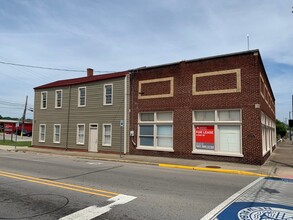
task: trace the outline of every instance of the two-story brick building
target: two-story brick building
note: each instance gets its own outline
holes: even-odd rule
[[[127,72],[122,72],[100,75],[93,75],[93,70],[88,68],[86,77],[58,81],[43,85],[35,88],[34,117],[34,128],[32,145],[40,147],[50,147],[68,149],[84,150],[94,152],[119,152],[122,147],[122,153],[128,153],[128,107],[129,81]]]
[[[130,154],[160,156],[182,158],[226,161],[256,164],[262,164],[270,154],[272,147],[276,144],[275,127],[275,112],[274,97],[259,51],[249,51],[186,61],[137,69],[131,71],[131,117],[130,129],[134,132],[130,148]]]
[[[35,88],[34,127],[33,146],[88,150],[94,152],[119,152],[122,143],[123,153],[150,156],[159,156],[181,158],[225,161],[255,164],[261,164],[267,159],[276,143],[275,114],[275,99],[258,49],[236,53],[184,61],[156,66],[135,69],[124,72],[101,75],[94,75],[90,68],[87,77],[59,81],[40,86]],[[124,122],[122,142],[120,120]]]

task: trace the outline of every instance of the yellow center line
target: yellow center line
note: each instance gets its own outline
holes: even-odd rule
[[[72,184],[70,184],[59,182],[48,180],[41,179],[29,176],[22,175],[18,174],[1,171],[0,172],[0,176],[3,176],[16,179],[22,180],[30,182],[37,183],[44,185],[56,187],[70,190],[84,193],[89,194],[111,198],[114,196],[118,195],[118,193],[111,192],[109,191],[99,190],[94,188],[90,188]],[[110,194],[111,195],[106,195],[106,194]]]

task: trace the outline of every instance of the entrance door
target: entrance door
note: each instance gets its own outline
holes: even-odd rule
[[[89,133],[89,142],[88,151],[91,152],[98,152],[98,124],[90,124]]]

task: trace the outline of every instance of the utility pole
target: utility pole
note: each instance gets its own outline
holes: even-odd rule
[[[292,120],[293,118],[293,94],[292,96]],[[292,140],[291,131],[291,126],[290,129],[290,140]],[[293,7],[292,6],[292,8],[293,8]]]
[[[24,110],[22,118],[22,125],[21,134],[21,138],[23,136],[24,128],[24,123],[26,115],[27,106],[28,96],[26,96],[26,98]]]
[[[288,122],[289,128],[290,129],[289,132],[290,138],[289,136],[290,142],[292,140],[291,135],[291,131],[290,122],[289,122],[291,119],[291,113],[289,110],[289,118]]]

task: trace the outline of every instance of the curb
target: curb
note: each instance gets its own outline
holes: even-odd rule
[[[203,171],[213,172],[224,173],[232,174],[245,175],[251,176],[266,177],[270,177],[270,175],[256,173],[252,172],[236,170],[221,169],[209,168],[200,167],[192,166],[172,165],[174,164],[157,164],[161,167],[173,168],[182,169],[192,170]]]
[[[51,152],[37,151],[25,149],[18,149],[18,151],[29,152],[39,153],[48,154],[63,155],[81,158],[84,159],[90,159],[108,161],[116,162],[129,163],[139,164],[146,165],[150,165],[168,168],[180,169],[191,170],[202,171],[209,172],[224,173],[229,174],[244,175],[248,176],[267,177],[275,177],[270,175],[257,173],[253,172],[236,170],[225,169],[211,168],[193,166],[189,166],[172,164],[168,164],[152,162],[141,161],[131,160],[107,158],[97,157],[85,156],[66,154],[58,154],[58,152]]]

